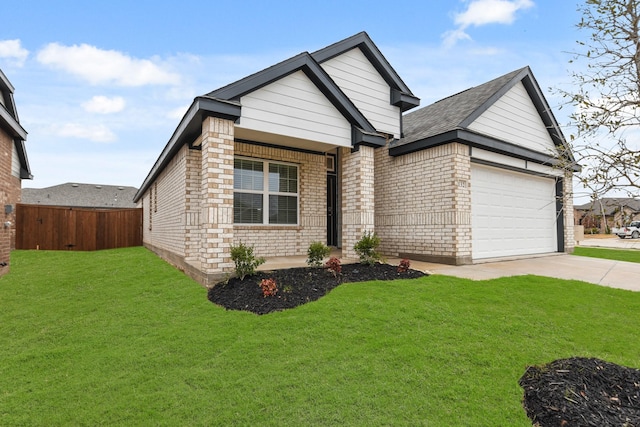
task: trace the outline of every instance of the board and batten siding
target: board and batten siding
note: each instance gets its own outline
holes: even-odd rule
[[[390,104],[390,87],[359,48],[354,48],[321,64],[323,68],[376,129],[377,131],[392,134],[396,138],[400,138],[400,112],[399,108]]]
[[[539,152],[547,154],[555,153],[556,149],[550,136],[541,118],[523,84],[519,82],[504,95],[493,104],[467,127],[471,130]]]
[[[241,98],[242,110],[242,116],[237,127],[335,145],[347,147],[351,147],[351,125],[306,75],[300,70],[279,80],[246,95]]]

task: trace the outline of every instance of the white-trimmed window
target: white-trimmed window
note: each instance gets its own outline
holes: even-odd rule
[[[298,184],[298,166],[279,162],[238,157],[234,158],[234,224],[249,224],[294,225],[298,224],[299,199]]]

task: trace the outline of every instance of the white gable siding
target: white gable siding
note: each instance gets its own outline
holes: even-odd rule
[[[246,95],[241,98],[242,110],[242,116],[238,128],[253,130],[347,147],[351,147],[351,125],[302,71],[298,71],[277,81]]]
[[[390,104],[390,87],[359,48],[354,48],[342,54],[323,63],[322,67],[376,129],[377,131],[392,134],[398,139],[400,135],[400,109]]]
[[[471,130],[546,154],[555,153],[555,148],[552,140],[542,120],[522,83],[518,83],[491,106],[469,126]]]

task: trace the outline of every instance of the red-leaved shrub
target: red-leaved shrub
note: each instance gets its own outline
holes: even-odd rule
[[[342,268],[340,260],[336,257],[332,257],[326,262],[325,266],[333,273],[334,277],[336,277],[336,279],[339,274],[341,274]]]
[[[259,285],[261,288],[263,293],[263,297],[274,296],[277,292],[277,285],[275,280],[273,279],[262,279]]]
[[[410,266],[410,260],[408,259],[402,259],[399,264],[397,268],[397,272],[400,273],[405,273],[409,270]]]

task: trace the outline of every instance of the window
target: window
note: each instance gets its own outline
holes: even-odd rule
[[[234,224],[285,224],[294,225],[298,223],[298,167],[294,165],[259,160],[240,158],[234,158]]]

